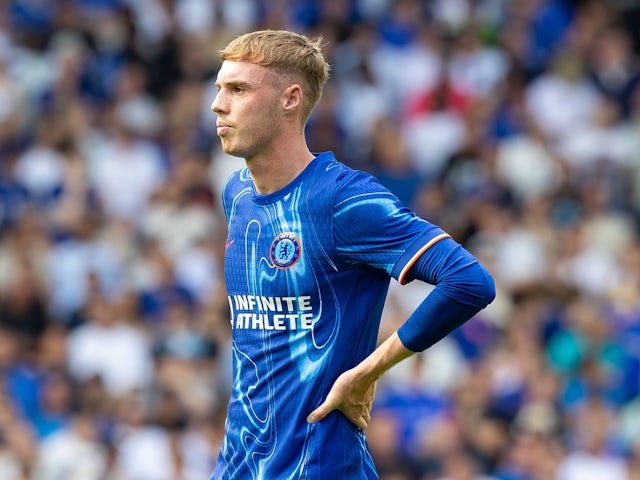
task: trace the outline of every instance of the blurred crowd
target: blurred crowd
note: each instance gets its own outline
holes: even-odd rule
[[[209,478],[221,440],[230,381],[228,306],[221,271],[225,229],[219,193],[228,175],[244,163],[221,152],[210,107],[219,61],[217,51],[236,35],[257,28],[288,28],[322,38],[334,71],[308,127],[307,138],[314,151],[333,150],[341,161],[372,173],[423,217],[442,226],[485,263],[495,277],[499,296],[491,306],[438,345],[394,367],[380,382],[367,437],[382,480],[640,480],[640,6],[630,0],[0,0],[0,480],[200,480]],[[416,282],[402,288],[392,282],[379,337],[384,338],[403,321],[430,288]]]

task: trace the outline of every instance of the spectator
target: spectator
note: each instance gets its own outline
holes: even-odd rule
[[[132,319],[128,316],[131,312],[126,309],[126,299],[121,298],[118,302],[96,295],[87,302],[86,322],[72,331],[68,338],[68,368],[73,377],[78,381],[86,381],[94,377],[99,378],[110,395],[117,398],[130,392],[150,385],[153,381],[153,366],[151,342],[146,333],[132,324]]]

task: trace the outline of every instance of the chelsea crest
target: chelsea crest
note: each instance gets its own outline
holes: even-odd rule
[[[288,232],[277,234],[271,244],[270,251],[270,259],[274,266],[279,269],[287,269],[291,267],[299,260],[301,252],[301,246],[299,240],[295,234]]]

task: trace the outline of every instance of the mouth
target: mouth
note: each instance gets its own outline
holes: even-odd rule
[[[217,133],[218,135],[222,135],[228,131],[231,127],[230,125],[224,122],[218,121],[216,124]]]

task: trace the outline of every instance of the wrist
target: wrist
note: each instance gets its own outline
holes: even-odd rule
[[[358,365],[355,368],[359,376],[373,382],[377,381],[381,377],[393,366],[408,357],[415,353],[405,347],[395,331],[394,333],[379,346],[364,360]]]

